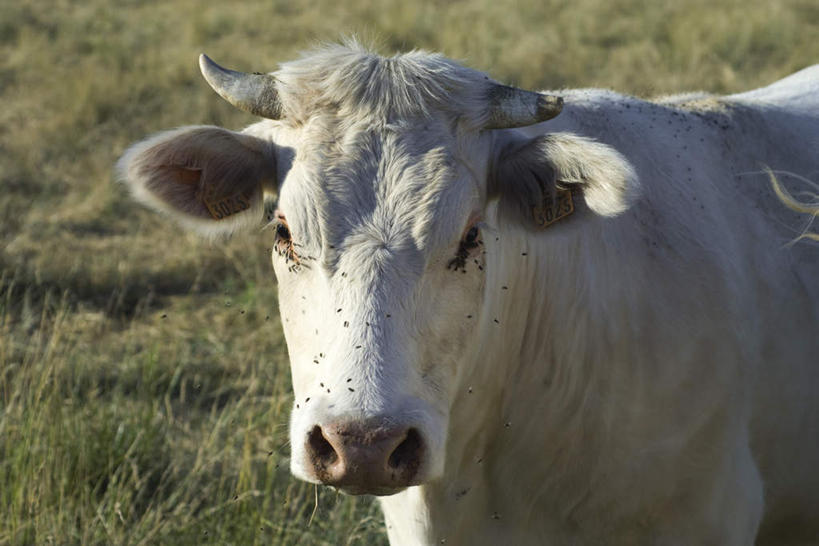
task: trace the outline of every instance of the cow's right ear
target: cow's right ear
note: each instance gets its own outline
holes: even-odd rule
[[[130,147],[117,163],[118,177],[128,185],[134,198],[153,209],[168,215],[187,228],[208,236],[227,235],[240,229],[260,224],[263,218],[263,192],[274,193],[276,188],[275,148],[272,143],[247,135],[212,126],[189,126],[157,134]]]

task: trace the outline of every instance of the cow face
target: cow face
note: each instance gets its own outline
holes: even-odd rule
[[[262,221],[262,193],[277,197],[276,209],[269,216],[281,315],[290,356],[295,399],[291,419],[292,473],[305,480],[337,486],[346,492],[385,495],[439,478],[444,471],[450,409],[483,324],[492,321],[486,314],[486,237],[496,237],[485,217],[488,203],[501,196],[502,209],[527,217],[557,181],[586,184],[587,206],[604,215],[621,210],[626,181],[633,177],[627,163],[612,149],[568,134],[525,140],[509,132],[488,130],[535,122],[556,115],[554,104],[539,95],[504,87],[440,57],[416,54],[390,59],[341,47],[284,67],[274,76],[247,75],[245,80],[203,60],[203,72],[221,94],[239,106],[278,120],[260,122],[240,134],[213,127],[192,127],[161,134],[131,148],[120,161],[120,173],[139,200],[206,234],[227,233]]]
[[[279,282],[280,306],[290,357],[296,399],[291,421],[292,469],[301,478],[339,485],[353,492],[387,493],[439,476],[443,470],[443,455],[453,380],[478,322],[483,283],[482,218],[490,137],[473,135],[459,136],[443,123],[427,119],[424,131],[412,126],[345,128],[341,135],[338,120],[326,119],[302,127],[274,130],[274,140],[294,148],[294,157],[281,186],[274,222],[276,233],[273,262]],[[333,146],[319,145],[330,134]],[[467,158],[459,152],[462,147],[474,152]]]

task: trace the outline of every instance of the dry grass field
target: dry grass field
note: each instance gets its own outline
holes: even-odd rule
[[[195,59],[203,50],[222,64],[245,71],[270,70],[318,42],[354,34],[375,43],[385,53],[414,48],[436,49],[509,83],[535,88],[602,86],[644,96],[690,90],[729,92],[760,86],[819,60],[819,4],[814,0],[662,0],[518,0],[439,1],[435,0],[256,0],[239,4],[197,1],[16,0],[0,3],[0,522],[0,544],[384,544],[383,522],[372,499],[346,497],[293,480],[288,473],[287,421],[291,402],[287,356],[279,325],[275,282],[268,258],[271,234],[263,231],[228,242],[210,243],[185,233],[132,203],[113,179],[112,165],[128,144],[152,132],[184,124],[217,124],[236,129],[255,120],[224,103],[200,78]]]

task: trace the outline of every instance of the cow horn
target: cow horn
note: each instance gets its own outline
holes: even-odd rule
[[[230,103],[238,108],[258,116],[270,119],[280,119],[282,115],[282,109],[278,97],[275,78],[268,74],[248,74],[227,69],[220,66],[204,54],[200,54],[199,61],[201,73],[212,88],[222,97]]]
[[[486,123],[483,129],[500,129],[522,127],[545,121],[554,118],[561,112],[563,105],[563,99],[559,96],[537,93],[503,85],[497,84],[490,89],[489,96],[489,109]]]

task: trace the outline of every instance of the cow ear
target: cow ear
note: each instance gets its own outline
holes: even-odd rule
[[[614,216],[626,210],[638,186],[637,176],[632,166],[621,154],[611,147],[588,138],[566,133],[554,133],[525,140],[514,140],[504,143],[497,157],[490,193],[500,197],[501,210],[524,219],[526,226],[542,228],[574,212],[577,198],[581,198],[587,209],[600,216]]]
[[[126,151],[117,164],[118,177],[129,187],[134,198],[153,209],[168,215],[188,229],[210,236],[226,235],[246,227],[259,224],[263,217],[263,192],[273,193],[275,189],[275,155],[272,143],[247,135],[212,126],[191,126],[160,133],[134,145]]]

